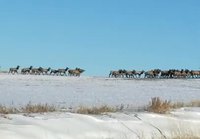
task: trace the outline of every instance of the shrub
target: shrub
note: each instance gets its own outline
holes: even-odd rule
[[[166,100],[164,101],[159,98],[160,97],[155,97],[153,98],[152,98],[150,103],[147,109],[149,112],[159,113],[160,114],[164,114],[168,112],[169,112],[169,111],[171,108],[171,102]]]

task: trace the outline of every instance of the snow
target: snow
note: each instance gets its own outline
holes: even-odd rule
[[[6,139],[128,139],[141,138],[150,139],[153,137],[172,137],[172,135],[179,135],[181,132],[186,133],[190,133],[200,137],[200,112],[190,112],[183,109],[170,113],[172,114],[167,115],[160,115],[148,113],[110,113],[103,115],[93,115],[93,116],[68,113],[58,113],[36,114],[30,114],[29,116],[17,115],[7,115],[5,119],[5,117],[0,118],[0,134],[1,138]],[[186,117],[181,117],[183,112]],[[196,117],[196,119],[193,118]]]
[[[129,80],[125,79],[118,79],[99,77],[73,77],[51,76],[12,75],[4,74],[0,74],[0,104],[11,106],[20,106],[29,103],[44,103],[53,104],[59,106],[76,107],[81,105],[88,106],[101,105],[106,104],[110,106],[114,106],[123,104],[137,107],[140,106],[146,105],[152,97],[157,97],[174,101],[188,101],[200,99],[200,79],[153,79],[155,80],[133,79]],[[159,137],[169,138],[174,134],[191,133],[199,137],[200,137],[200,108],[182,108],[165,115],[161,115],[143,112],[126,111],[119,113],[110,113],[102,115],[85,115],[63,112],[59,112],[40,114],[18,114],[0,115],[0,138],[5,139],[127,139],[142,138],[149,139]]]
[[[136,107],[146,105],[152,97],[156,97],[158,96],[163,99],[167,99],[173,101],[189,101],[200,98],[200,79],[172,79],[138,80],[130,80],[118,79],[99,77],[72,77],[50,76],[21,75],[16,75],[0,74],[0,95],[4,97],[0,97],[0,103],[4,105],[13,105],[15,106],[24,105],[30,102],[35,103],[45,103],[70,107],[82,106],[107,105],[114,106],[123,104],[125,105],[131,105]]]

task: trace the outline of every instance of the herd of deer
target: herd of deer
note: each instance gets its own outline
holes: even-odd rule
[[[179,70],[175,69],[165,70],[165,71],[158,69],[151,70],[144,72],[146,71],[142,71],[130,70],[132,71],[125,70],[119,69],[121,70],[114,71],[110,71],[109,77],[113,77],[117,78],[121,77],[122,78],[142,78],[140,77],[149,78],[200,78],[200,70],[189,70],[187,69],[183,70],[185,69]]]
[[[65,76],[63,75],[67,76],[65,75],[74,76],[79,76],[86,70],[84,70],[80,68],[70,69],[67,67],[64,69],[59,69],[43,68],[41,67],[37,68],[33,68],[33,66],[28,67],[30,68],[22,68],[21,70],[21,74],[27,75],[25,74],[40,75],[58,75]],[[10,68],[9,71],[10,74],[16,74],[20,72],[18,72],[20,67],[20,66],[15,67],[17,68]]]

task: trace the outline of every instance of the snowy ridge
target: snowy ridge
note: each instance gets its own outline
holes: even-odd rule
[[[38,114],[33,114],[28,116],[18,115],[7,115],[6,118],[0,118],[0,134],[1,138],[6,139],[13,139],[11,138],[20,139],[84,139],[128,139],[141,138],[150,139],[153,137],[160,137],[167,138],[171,137],[174,133],[178,132],[179,133],[184,132],[191,133],[195,135],[200,137],[200,112],[188,111],[181,109],[171,113],[170,115],[160,115],[148,113],[109,113],[111,114],[92,116],[84,115],[68,113],[60,113]],[[182,116],[184,113],[184,117]]]

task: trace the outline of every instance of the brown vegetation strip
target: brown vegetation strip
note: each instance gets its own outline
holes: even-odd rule
[[[163,114],[169,113],[171,110],[180,108],[185,107],[200,107],[200,100],[194,100],[188,103],[179,102],[173,103],[170,101],[166,100],[162,100],[158,97],[155,97],[151,99],[148,106],[143,108],[144,112],[146,110],[150,112],[156,113]],[[27,105],[20,108],[10,107],[0,105],[0,114],[7,114],[26,113],[40,113],[53,112],[60,111],[60,109],[53,105],[43,104],[34,104],[28,103]],[[121,106],[120,108],[107,106],[108,105],[102,105],[104,106],[94,107],[87,107],[81,106],[74,111],[70,111],[72,112],[82,114],[92,114],[96,115],[104,113],[121,111],[123,112],[124,107]]]

